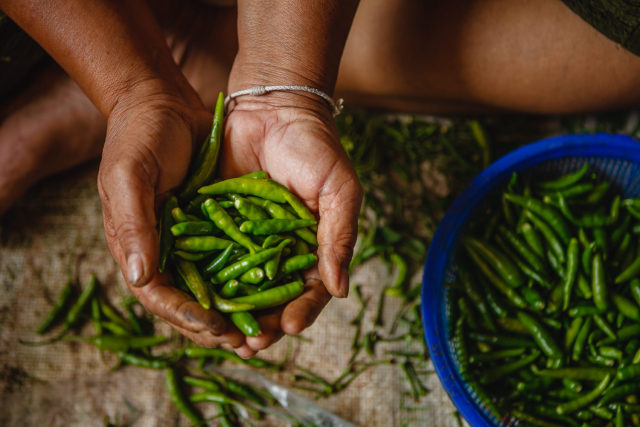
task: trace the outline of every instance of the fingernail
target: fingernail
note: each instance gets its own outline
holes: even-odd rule
[[[349,286],[348,271],[346,268],[342,268],[341,270],[339,288],[339,293],[340,293],[339,297],[344,298],[348,297],[349,290]]]
[[[144,267],[143,262],[141,256],[137,253],[133,253],[128,256],[127,261],[127,279],[130,284],[134,286],[141,286],[145,284],[140,282],[143,276]]]

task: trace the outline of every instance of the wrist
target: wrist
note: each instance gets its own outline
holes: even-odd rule
[[[234,110],[239,103],[246,109],[258,107],[259,108],[278,109],[291,107],[307,109],[320,113],[334,113],[332,102],[325,98],[331,98],[333,85],[320,78],[309,77],[310,73],[306,73],[270,64],[244,63],[236,60],[230,76],[228,87],[228,95],[258,87],[290,86],[300,86],[313,89],[309,90],[281,89],[273,90],[258,95],[250,94],[244,94],[230,101],[227,107],[229,111]],[[314,92],[315,90],[325,93],[326,97]]]

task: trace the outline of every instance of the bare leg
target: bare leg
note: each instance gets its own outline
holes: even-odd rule
[[[26,91],[4,107],[5,116],[0,123],[0,214],[4,211],[33,184],[42,178],[71,167],[98,156],[101,151],[106,125],[104,118],[68,76],[55,65],[51,63]]]
[[[393,109],[433,112],[471,112],[505,110],[541,113],[563,113],[606,110],[637,105],[640,98],[640,59],[600,34],[558,0],[519,1],[511,0],[472,0],[453,2],[398,0],[362,0],[344,52],[336,93],[351,102]]]

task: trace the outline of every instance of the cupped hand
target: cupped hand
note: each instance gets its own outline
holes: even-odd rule
[[[232,177],[257,170],[267,171],[273,179],[284,185],[295,194],[319,217],[318,232],[318,267],[306,272],[305,292],[283,308],[272,311],[258,318],[263,331],[261,336],[247,339],[247,345],[254,351],[267,347],[284,333],[296,334],[312,324],[331,296],[346,297],[348,292],[348,267],[357,235],[357,221],[362,199],[361,189],[356,175],[339,141],[333,119],[324,101],[310,100],[304,95],[286,93],[261,97],[240,97],[231,103],[225,126],[225,136],[219,173],[224,177]]]
[[[120,266],[131,291],[147,310],[163,319],[180,332],[198,344],[212,347],[224,344],[240,349],[245,345],[244,336],[234,328],[229,326],[222,316],[214,310],[204,310],[198,303],[175,287],[172,276],[157,272],[158,238],[156,227],[158,207],[169,192],[179,186],[186,174],[194,147],[210,131],[211,117],[196,97],[187,97],[155,90],[127,97],[115,107],[108,120],[107,134],[98,179],[98,186],[102,203],[106,240],[112,254]]]

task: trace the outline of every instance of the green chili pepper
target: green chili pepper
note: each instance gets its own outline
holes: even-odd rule
[[[210,134],[202,146],[195,161],[195,165],[189,173],[180,191],[180,200],[186,200],[191,199],[196,193],[200,187],[211,181],[214,175],[216,168],[221,145],[224,116],[224,96],[220,91],[216,104],[214,112],[212,129]]]
[[[240,231],[254,235],[266,235],[282,233],[292,231],[310,226],[318,223],[314,220],[298,219],[264,219],[266,220],[245,221],[239,226]]]
[[[43,334],[49,330],[62,317],[63,311],[69,303],[73,295],[73,283],[70,279],[63,288],[52,309],[36,330],[37,335]]]
[[[192,386],[199,387],[211,391],[221,391],[220,384],[212,380],[197,377],[189,376],[183,376],[182,378],[183,382]]]
[[[598,402],[598,405],[601,406],[618,399],[635,393],[640,392],[640,383],[630,383],[617,386],[609,389],[606,392]]]
[[[608,252],[607,237],[605,230],[601,227],[593,228],[593,233],[594,239],[602,255],[603,260],[606,260],[608,256]]]
[[[485,370],[481,375],[479,381],[484,384],[488,384],[494,382],[507,375],[517,371],[533,363],[540,355],[540,351],[533,349],[531,353],[512,362],[506,363],[496,367]]]
[[[213,251],[209,252],[201,252],[197,253],[178,250],[173,252],[173,255],[187,261],[195,262],[200,261],[209,257],[210,257]]]
[[[127,329],[116,323],[109,321],[103,321],[102,323],[102,327],[115,335],[120,336],[127,336],[131,334],[131,331]]]
[[[261,283],[265,277],[265,272],[262,268],[258,267],[253,267],[238,277],[238,281],[256,285]]]
[[[408,272],[408,265],[404,258],[399,254],[394,252],[388,258],[395,267],[395,276],[394,283],[389,287],[385,288],[385,293],[390,296],[398,297],[403,295],[405,291],[405,286],[407,278]]]
[[[483,242],[477,239],[467,237],[462,241],[466,248],[470,248],[481,256],[502,278],[509,286],[516,288],[524,284],[524,278],[517,266],[496,248],[491,245],[487,242]]]
[[[611,185],[607,182],[602,182],[597,184],[593,191],[588,195],[586,199],[586,203],[591,204],[595,204],[599,203],[606,194]]]
[[[529,265],[531,267],[538,273],[544,275],[546,274],[546,270],[544,266],[544,261],[534,250],[530,249],[526,242],[521,241],[519,237],[504,226],[498,226],[498,230],[503,237],[508,241],[512,248],[516,250]]]
[[[234,353],[225,349],[217,348],[191,347],[186,347],[184,355],[189,358],[204,358],[209,357],[228,360],[238,363],[260,368],[273,368],[277,366],[270,362],[259,358],[243,359]]]
[[[617,284],[626,282],[636,276],[640,275],[640,257],[636,257],[636,259],[623,271],[616,277],[614,282]]]
[[[556,407],[557,414],[565,414],[574,412],[588,405],[600,396],[605,391],[608,386],[611,379],[611,375],[606,375],[596,387],[588,393],[585,394],[574,400],[561,404]]]
[[[495,332],[496,328],[492,317],[482,295],[477,289],[469,272],[463,267],[459,265],[458,270],[459,276],[467,295],[473,301],[474,305],[482,317],[485,324],[490,331]]]
[[[174,237],[186,235],[191,236],[199,236],[204,235],[211,234],[215,233],[217,229],[213,223],[208,221],[186,221],[185,222],[175,223],[171,228],[171,232]]]
[[[170,196],[165,200],[160,218],[159,230],[160,234],[159,238],[160,242],[159,244],[160,250],[159,254],[158,269],[161,273],[165,270],[167,261],[173,245],[173,236],[171,233],[171,228],[173,224],[173,220],[171,214],[172,210],[178,206],[177,198],[174,196]]]
[[[519,228],[520,232],[529,246],[534,252],[539,257],[543,257],[545,253],[545,250],[542,242],[536,230],[527,222],[523,222]]]
[[[183,395],[174,369],[170,368],[166,370],[166,385],[171,399],[180,412],[186,415],[193,424],[197,425],[201,425],[205,423],[204,419],[193,409]]]
[[[188,237],[180,237],[175,240],[175,248],[178,250],[182,250],[192,252],[208,252],[216,250],[221,250],[225,249],[230,245],[234,244],[232,241],[213,236],[190,236]]]
[[[211,306],[211,298],[209,294],[207,286],[195,265],[191,262],[179,259],[175,259],[175,262],[178,273],[201,306],[205,309],[209,309]]]
[[[241,331],[244,335],[252,337],[258,336],[262,333],[259,324],[253,316],[249,312],[243,311],[245,312],[235,312],[231,313],[230,317],[235,326]]]
[[[316,255],[311,253],[306,253],[308,254],[295,255],[287,259],[281,263],[280,270],[280,274],[284,276],[292,273],[297,271],[304,270],[311,267],[318,259]]]
[[[486,334],[474,332],[469,332],[467,337],[475,341],[482,342],[501,347],[513,348],[532,347],[537,346],[534,342],[526,338],[518,337],[509,335],[495,334]]]
[[[258,308],[253,304],[242,301],[235,301],[239,298],[237,298],[230,300],[224,299],[217,295],[215,292],[211,291],[212,298],[213,300],[212,304],[214,308],[221,312],[225,313],[229,313],[252,310]]]
[[[640,308],[630,300],[618,294],[612,294],[611,298],[614,304],[621,314],[635,321],[640,322]]]
[[[576,361],[580,360],[580,356],[584,348],[584,344],[591,329],[592,318],[588,316],[580,329],[574,342],[572,353],[572,360]]]
[[[241,215],[250,220],[264,220],[270,217],[264,209],[245,198],[238,196],[233,197],[234,205],[235,207]]]
[[[521,206],[527,211],[530,211],[538,215],[547,223],[548,223],[564,244],[568,244],[570,237],[570,228],[560,213],[550,206],[546,205],[537,199],[515,195],[516,194],[505,193],[504,196],[508,200]]]
[[[512,303],[521,308],[525,308],[527,304],[513,288],[508,285],[499,277],[498,277],[476,252],[470,247],[466,248],[475,264],[482,271],[489,282],[493,286],[507,297]]]
[[[169,366],[169,362],[167,360],[150,358],[145,357],[125,352],[126,351],[118,351],[117,354],[120,360],[128,365],[150,369],[165,369]]]
[[[551,336],[537,320],[532,316],[522,311],[518,311],[517,315],[519,320],[529,331],[533,339],[544,354],[553,359],[557,359],[562,357],[562,352],[559,346],[556,344]]]
[[[591,285],[592,283],[593,300],[596,307],[603,311],[607,309],[608,305],[606,280],[603,259],[599,252],[593,256],[592,263],[592,278]]]
[[[535,374],[540,376],[563,379],[564,378],[569,378],[574,380],[595,381],[602,381],[606,375],[615,375],[615,369],[598,367],[570,367],[568,368],[544,369],[535,371]]]
[[[569,304],[572,292],[573,285],[575,281],[578,268],[579,248],[579,244],[577,238],[571,238],[569,244],[567,251],[567,259],[566,270],[563,285],[563,304],[562,308],[565,312],[569,308]]]
[[[588,213],[579,218],[575,217],[570,210],[563,196],[556,194],[559,204],[560,210],[567,219],[575,225],[582,227],[589,228],[601,227],[610,225],[616,222],[619,215],[620,197],[616,196],[611,207],[609,216],[600,215],[599,213]]]
[[[228,281],[227,281],[220,291],[220,295],[225,298],[230,298],[234,297],[237,293],[239,289],[239,284],[238,280],[233,279]]]
[[[296,216],[283,207],[269,200],[261,199],[253,197],[249,197],[249,201],[256,204],[266,210],[271,217],[275,219],[287,219],[292,220],[296,219]],[[302,229],[293,230],[295,234],[306,242],[315,246],[319,245],[318,244],[316,235],[309,229],[302,228]]]
[[[237,278],[252,268],[257,266],[274,257],[281,250],[278,248],[261,249],[260,247],[261,251],[256,253],[251,254],[244,258],[232,264],[225,267],[212,276],[211,279],[212,283],[217,284],[225,282],[231,279]]]
[[[249,236],[240,231],[234,221],[224,209],[213,199],[207,199],[202,206],[204,211],[211,221],[228,236],[242,246],[248,249],[252,253],[259,252],[262,248],[254,243]]]
[[[578,273],[577,283],[578,287],[578,289],[582,294],[583,298],[587,299],[591,299],[592,297],[591,285],[589,283],[582,273]]]
[[[205,277],[209,277],[218,272],[225,267],[231,255],[234,248],[234,246],[231,242],[220,254],[202,269],[202,272]]]
[[[545,239],[549,245],[551,251],[557,258],[560,263],[565,263],[565,256],[561,241],[557,237],[553,229],[543,220],[530,211],[525,209],[525,217],[529,219],[537,228],[542,234]],[[567,242],[568,244],[569,238],[568,237]]]
[[[287,203],[288,201],[285,197],[285,193],[288,193],[285,187],[275,181],[268,179],[260,179],[239,177],[225,180],[203,187],[198,190],[199,194],[216,195],[222,195],[230,193],[245,194],[255,196],[278,203]]]
[[[274,257],[264,263],[264,271],[268,279],[273,280],[276,276],[279,269],[281,257],[286,246],[290,245],[293,241],[290,237],[279,242],[277,247],[279,250]]]
[[[88,304],[90,304],[93,296],[97,288],[97,280],[96,276],[92,274],[89,282],[86,288],[81,293],[75,303],[72,305],[67,313],[60,336],[64,335],[65,333],[76,325],[80,319],[82,313]]]
[[[231,302],[239,304],[247,304],[252,305],[254,310],[260,310],[277,306],[284,304],[297,297],[304,291],[304,284],[298,280],[287,284],[278,286],[256,294],[239,297],[230,300]]]
[[[615,340],[616,338],[616,334],[606,321],[606,320],[601,317],[600,315],[596,314],[593,317],[594,323],[608,336],[612,339]]]
[[[570,325],[566,331],[564,345],[565,353],[571,349],[574,342],[582,325],[583,317],[577,317],[572,320]]]
[[[103,331],[102,323],[101,318],[101,313],[99,304],[99,300],[93,295],[91,302],[91,311],[92,323],[95,330],[96,336],[102,335]]]
[[[565,188],[570,186],[576,183],[582,179],[587,173],[590,167],[586,162],[580,169],[575,172],[568,174],[566,174],[561,177],[557,179],[547,181],[537,182],[536,185],[543,189],[556,190]]]

